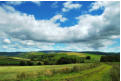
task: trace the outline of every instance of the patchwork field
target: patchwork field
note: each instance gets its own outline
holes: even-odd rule
[[[0,81],[119,81],[120,79],[120,64],[119,59],[120,61],[119,55],[110,55],[112,56],[104,55],[83,53],[71,52],[67,52],[51,53],[33,52],[30,52],[26,53],[22,53],[18,56],[10,57],[12,56],[0,56],[0,65],[1,63],[0,70]],[[102,60],[101,62],[102,55],[103,56],[104,56]]]
[[[84,57],[89,56],[91,57],[91,60],[86,60],[86,62],[99,62],[102,55],[103,57],[103,55],[90,54],[86,53],[80,53],[72,52],[69,52],[65,53],[57,53],[60,54],[64,54],[71,55],[75,55],[80,57]]]

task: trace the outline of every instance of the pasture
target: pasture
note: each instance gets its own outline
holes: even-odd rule
[[[100,63],[83,63],[81,64],[74,64],[58,65],[50,65],[34,66],[1,66],[0,69],[0,81],[76,81],[74,80],[79,81],[112,81],[110,80],[115,79],[115,81],[118,81],[116,77],[119,76],[117,72],[115,70],[117,69],[112,67],[115,67],[112,65],[119,65],[119,63],[114,63],[111,65],[112,64]],[[113,72],[111,71],[112,69],[113,71]],[[113,74],[112,76],[110,75]],[[113,79],[112,77],[113,75]]]

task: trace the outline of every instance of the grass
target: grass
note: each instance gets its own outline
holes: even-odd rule
[[[10,64],[15,65],[19,64],[20,61],[29,61],[31,59],[27,59],[19,57],[10,57],[4,56],[0,56],[0,65],[12,65]]]
[[[65,53],[68,55],[76,55],[80,57],[86,57],[86,55],[82,53],[70,52]]]
[[[120,62],[111,62],[107,63],[99,62],[102,55],[91,54],[83,53],[68,52],[66,53],[57,53],[60,54],[75,55],[80,57],[84,57],[89,56],[92,58],[88,60],[85,60],[85,63],[75,64],[55,65],[50,65],[32,66],[0,66],[0,81],[119,81],[120,79]],[[17,57],[10,57],[0,56],[0,63],[16,63],[20,61],[21,60],[29,61],[30,59],[23,58]],[[32,55],[42,55],[42,53],[37,53],[31,52],[33,53],[29,53],[25,56],[23,57],[28,57]],[[59,56],[58,57],[59,59]]]
[[[113,66],[110,72],[111,72],[112,81],[120,81],[120,63],[113,63],[112,66]]]
[[[71,67],[75,65],[79,65],[82,66],[86,64],[80,64],[82,65],[78,64],[68,64],[66,65],[51,65],[37,66],[0,66],[0,80],[9,79],[16,79],[16,75],[19,73],[25,72],[26,73],[30,72],[29,73],[37,72],[41,72],[46,70],[55,69],[60,69],[66,67]]]
[[[46,76],[41,77],[41,80],[44,81],[110,81],[111,79],[109,73],[107,76],[107,72],[108,74],[111,68],[111,66],[109,65],[103,64],[97,67],[86,70],[80,71],[82,72],[76,72],[65,74],[58,74],[54,76],[50,77],[46,77]],[[37,81],[39,81],[38,79]]]
[[[84,63],[80,64],[74,64],[58,65],[51,65],[35,66],[0,66],[0,81],[18,81],[16,80],[25,81],[112,81],[111,73],[111,69],[115,69],[111,67],[113,66],[112,65],[103,63]],[[115,77],[118,78],[119,80],[119,77]],[[116,70],[119,71],[119,70],[120,69]],[[117,81],[116,79],[115,81]]]
[[[112,66],[107,65],[103,65],[99,67],[92,70],[91,71],[86,77],[85,75],[83,80],[86,81],[111,81],[110,72],[110,70]],[[88,70],[87,72],[89,72]]]
[[[84,54],[87,56],[90,56],[92,58],[90,60],[86,60],[86,62],[99,62],[102,55],[91,54],[83,53]]]
[[[70,52],[66,52],[66,53],[61,52],[56,54],[61,54],[74,55],[81,57],[91,56],[90,57],[92,58],[89,60],[85,60],[85,62],[99,62],[102,55],[91,54],[83,53]]]
[[[92,58],[89,60],[85,60],[85,62],[91,62],[89,63],[94,62],[99,62],[102,55],[94,54],[83,53],[71,52],[60,52],[58,53],[51,53],[54,54],[66,55],[64,54],[69,55],[75,55],[81,57],[85,57],[90,56]],[[36,56],[45,55],[45,53],[41,52],[29,52],[25,54],[24,53],[19,56],[26,58],[33,56]],[[56,55],[56,58],[61,58],[59,56],[57,57]]]

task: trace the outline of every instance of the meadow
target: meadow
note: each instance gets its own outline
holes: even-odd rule
[[[80,57],[80,58],[84,57],[85,59],[83,63],[79,63],[61,64],[50,64],[44,65],[46,64],[36,65],[32,65],[30,66],[26,65],[22,66],[16,65],[17,66],[13,65],[5,66],[7,65],[1,66],[0,67],[0,81],[119,81],[120,79],[120,62],[100,62],[100,59],[102,55],[91,54],[83,53],[78,53],[70,52],[64,53],[60,52],[62,53],[56,53],[57,55],[52,54],[52,56],[50,55],[45,55],[44,58],[43,55],[43,53],[27,53],[24,57],[24,53],[23,55],[22,53],[20,57],[11,57],[1,56],[0,58],[0,62],[4,62],[7,59],[6,63],[9,62],[11,63],[10,59],[11,60],[18,63],[17,64],[22,61],[27,61],[37,62],[38,57],[42,55],[42,56],[44,59],[42,60],[41,61],[49,59],[52,60],[50,57],[55,59],[54,60],[56,61],[55,58],[59,58],[58,59],[64,56],[64,57],[67,55],[70,56],[75,56],[73,55]],[[87,56],[90,56],[90,59],[86,59]],[[33,60],[33,55],[35,60],[34,61]],[[79,58],[75,58],[73,59],[77,59]],[[31,58],[32,56],[32,59],[28,59]],[[72,59],[72,57],[69,58]]]

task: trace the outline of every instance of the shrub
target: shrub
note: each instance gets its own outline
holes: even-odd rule
[[[26,65],[26,62],[24,61],[20,61],[19,65],[24,66]]]
[[[42,65],[42,63],[40,62],[38,62],[37,65]]]
[[[57,60],[56,64],[65,64],[78,63],[84,63],[84,58],[81,58],[77,56],[72,55],[74,56],[64,56]]]
[[[91,59],[91,57],[89,56],[87,56],[86,59]]]
[[[34,63],[30,61],[27,61],[27,65],[31,66],[35,64]]]
[[[101,57],[100,61],[103,62],[120,62],[120,55],[108,55],[106,56],[101,56]]]
[[[44,63],[44,65],[49,65],[49,61],[43,61]]]

